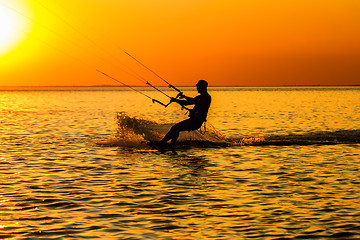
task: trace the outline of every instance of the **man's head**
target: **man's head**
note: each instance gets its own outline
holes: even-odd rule
[[[208,85],[207,81],[203,80],[199,80],[197,84],[196,85],[197,89],[199,93],[204,92],[208,91],[207,90]]]

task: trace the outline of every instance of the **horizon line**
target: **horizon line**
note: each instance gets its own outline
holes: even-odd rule
[[[127,88],[130,86],[116,85],[32,85],[25,86],[23,85],[16,86],[18,85],[10,85],[8,86],[0,86],[0,88],[35,88],[39,87],[54,88],[79,88],[83,87],[94,88],[107,88],[114,87],[123,88]],[[360,86],[360,84],[339,85],[323,84],[325,85],[318,84],[308,85],[304,85],[298,84],[300,85],[235,85],[225,86],[221,85],[209,86],[209,88],[216,87],[269,87],[355,87]],[[148,86],[137,85],[133,85],[130,87],[139,87],[152,88]],[[179,87],[196,87],[193,85],[184,85],[182,86],[176,86]],[[158,87],[167,87],[169,86],[158,85],[160,86],[155,86]]]

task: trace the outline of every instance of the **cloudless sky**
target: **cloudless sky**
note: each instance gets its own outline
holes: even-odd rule
[[[17,33],[16,37],[0,35],[18,43],[2,49],[0,40],[0,86],[78,85],[114,85],[119,84],[95,70],[99,69],[129,85],[144,85],[144,81],[149,81],[156,85],[166,85],[124,53],[123,49],[132,55],[172,84],[179,86],[193,86],[198,79],[205,79],[213,86],[262,86],[287,85],[360,85],[360,2],[356,0],[176,0],[6,0],[0,0],[0,9],[16,17],[19,21],[11,20],[7,21]]]

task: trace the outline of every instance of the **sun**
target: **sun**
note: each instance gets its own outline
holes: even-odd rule
[[[22,0],[1,0],[0,3],[0,57],[3,56],[12,50],[28,37],[28,33],[31,29],[33,24],[27,17],[31,16],[31,12],[29,6]]]

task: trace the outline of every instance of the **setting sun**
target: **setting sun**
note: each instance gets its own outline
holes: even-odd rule
[[[31,22],[29,22],[23,14],[29,15],[30,14],[25,4],[21,1],[16,1],[2,0],[0,3],[0,56],[4,55],[20,44],[27,35],[25,32],[28,32],[30,28]]]

